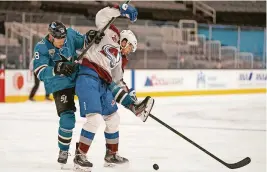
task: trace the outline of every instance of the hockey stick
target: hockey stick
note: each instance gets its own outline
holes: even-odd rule
[[[248,157],[247,157],[240,161],[236,163],[230,164],[225,162],[217,157],[211,153],[194,142],[179,132],[162,121],[153,115],[151,114],[149,114],[149,116],[159,123],[161,124],[173,132],[181,137],[195,146],[213,158],[230,169],[235,169],[240,168],[247,165],[251,162],[251,159]]]
[[[101,33],[105,33],[104,32],[108,27],[109,29],[109,27],[116,19],[116,17],[112,17],[112,19],[106,24],[104,28],[102,28],[98,34],[99,35],[96,35],[93,39],[88,45],[86,48],[86,50],[85,48],[79,56],[78,55],[77,61],[81,60],[86,52],[88,51],[90,47],[94,44],[96,37],[101,35]],[[124,3],[127,4],[132,0],[128,0]]]

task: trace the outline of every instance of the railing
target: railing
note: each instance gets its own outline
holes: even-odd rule
[[[198,1],[193,1],[193,14],[196,15],[197,10],[199,10],[205,14],[206,15],[211,17],[214,24],[216,23],[216,10],[208,5],[202,2]]]

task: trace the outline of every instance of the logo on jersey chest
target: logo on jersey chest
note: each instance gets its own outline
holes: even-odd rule
[[[70,61],[72,60],[72,56],[70,52],[70,49],[67,47],[63,47],[60,49],[49,49],[48,51],[50,56],[53,61],[63,60],[64,61]]]
[[[55,53],[55,49],[49,49],[48,51],[50,56],[52,56],[53,57]]]
[[[107,57],[110,61],[110,67],[113,68],[117,66],[121,59],[121,54],[117,48],[115,46],[111,45],[107,44],[109,45],[105,45],[103,46],[101,51],[100,52]]]

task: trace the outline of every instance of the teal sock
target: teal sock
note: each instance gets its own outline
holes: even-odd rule
[[[58,146],[60,150],[67,151],[69,150],[69,147],[72,139],[73,129],[75,126],[75,116],[73,111],[67,111],[62,113],[61,112],[60,117],[58,133]]]

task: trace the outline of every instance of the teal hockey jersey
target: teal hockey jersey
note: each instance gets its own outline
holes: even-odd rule
[[[49,93],[53,93],[57,91],[62,90],[67,88],[71,88],[75,86],[75,81],[76,75],[78,71],[72,74],[71,76],[67,77],[63,75],[54,75],[54,68],[56,61],[65,60],[60,57],[60,54],[65,57],[72,62],[77,59],[77,55],[76,50],[80,50],[84,47],[85,39],[85,35],[83,35],[71,28],[67,28],[67,36],[64,43],[63,47],[59,49],[53,46],[52,42],[49,42],[47,36],[37,43],[34,49],[34,60],[33,62],[34,72],[40,80],[44,82],[46,91]]]

